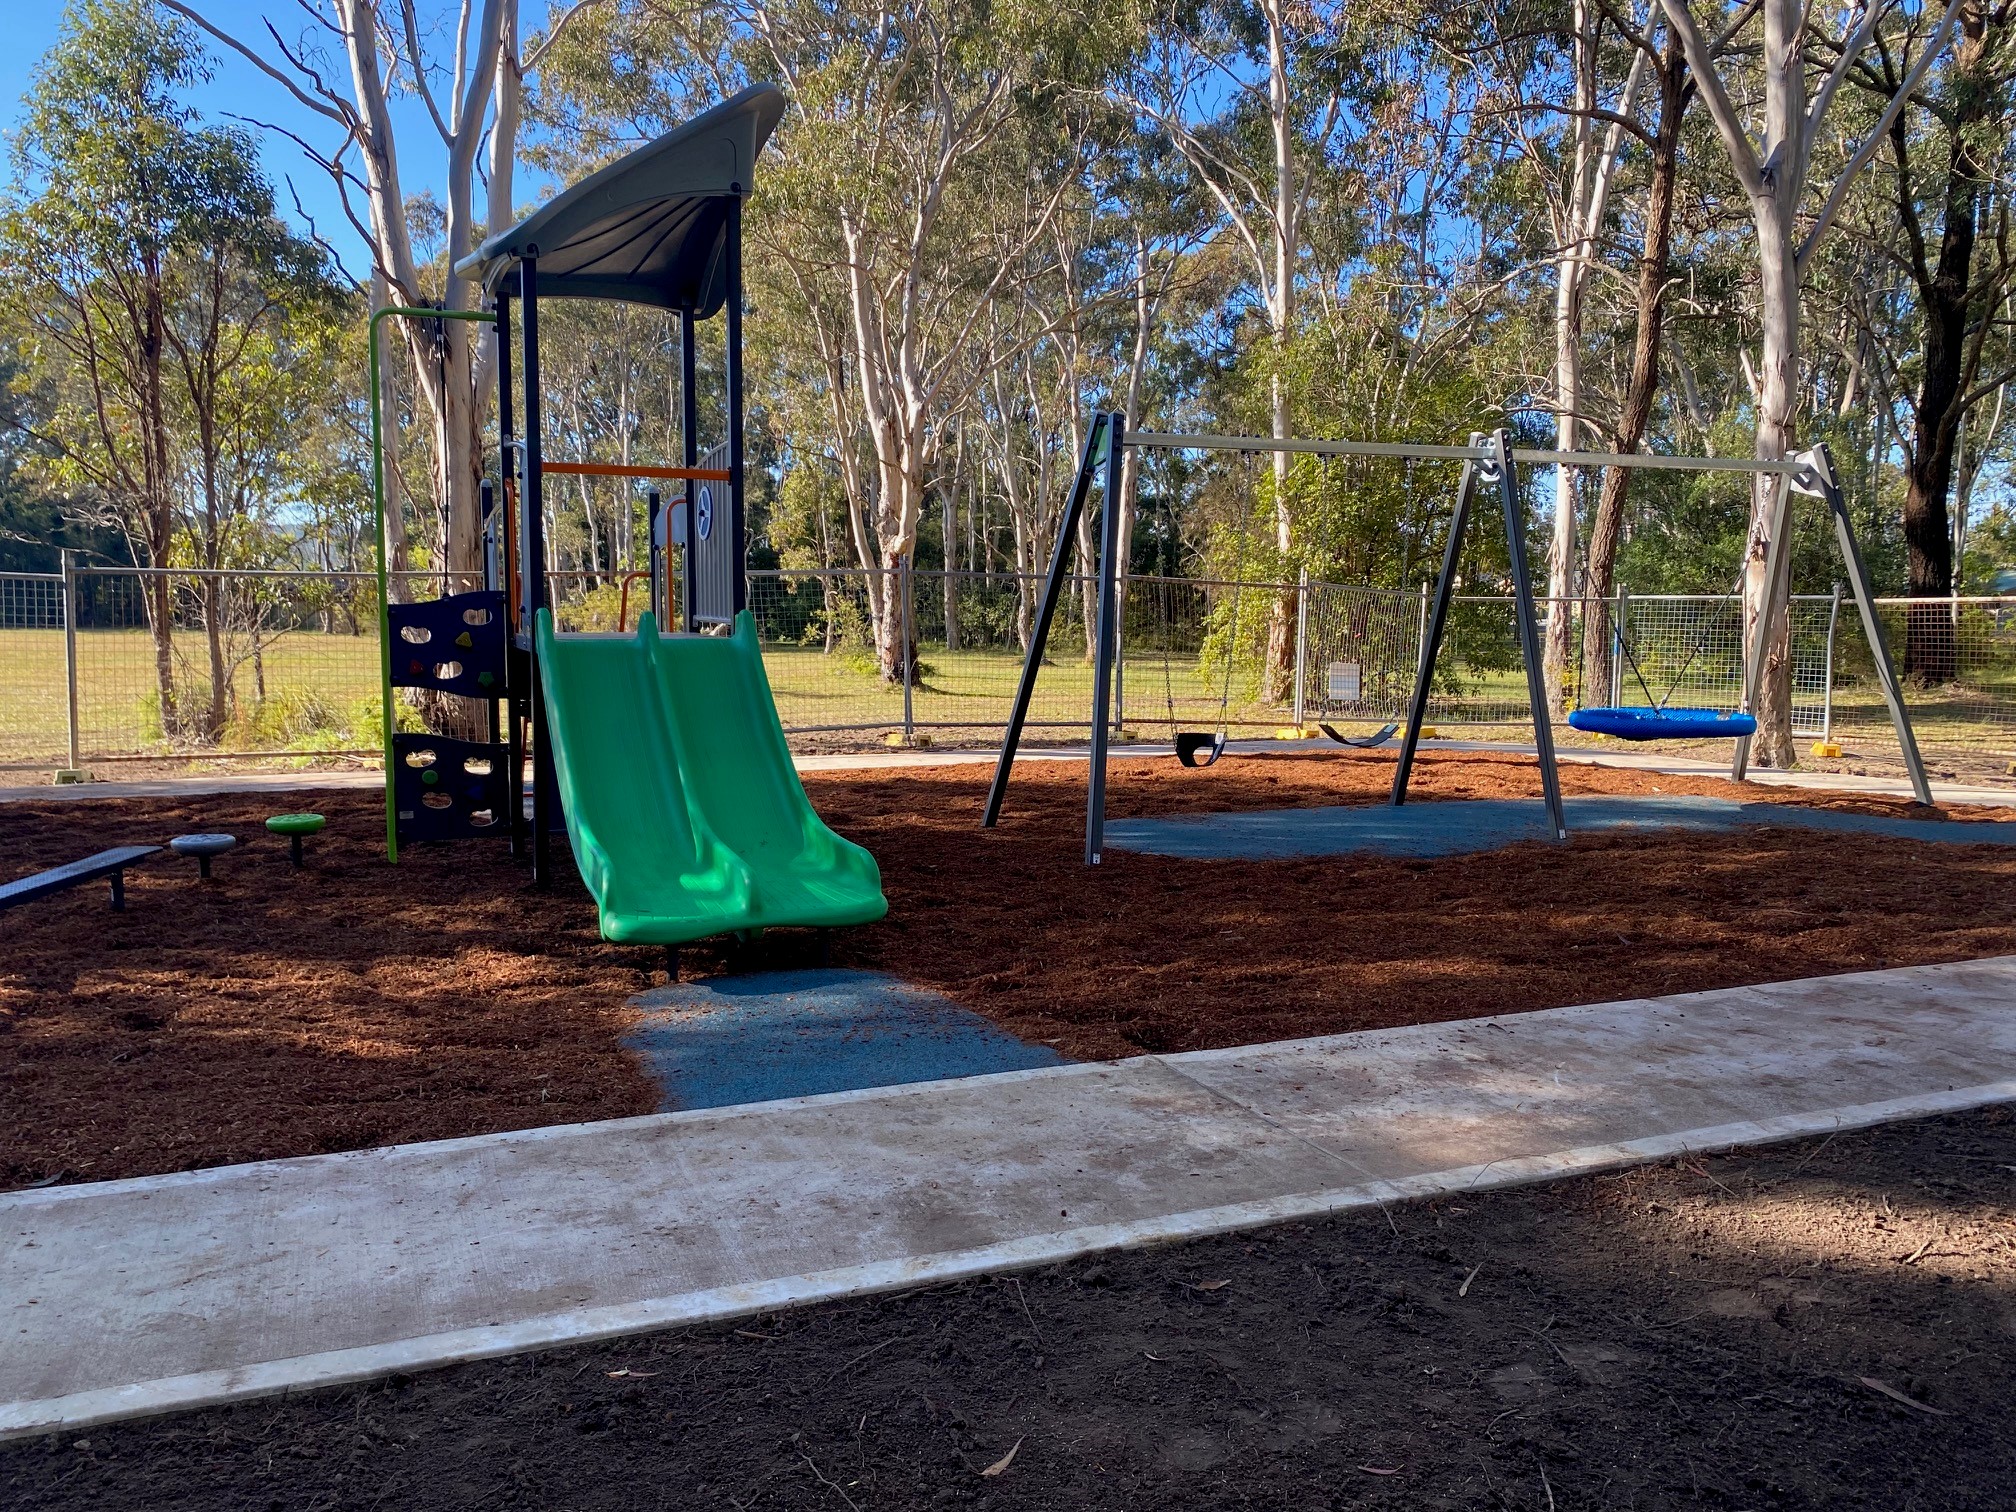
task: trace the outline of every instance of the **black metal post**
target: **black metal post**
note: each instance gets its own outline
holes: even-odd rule
[[[1064,588],[1071,549],[1095,471],[1099,467],[1106,420],[1102,413],[1093,415],[1081,460],[1063,511],[1019,682],[982,818],[983,828],[996,826],[1045,651],[1050,628]]]
[[[479,508],[481,541],[483,553],[483,587],[485,591],[495,591],[498,584],[498,563],[496,559],[497,536],[494,515],[496,500],[495,488],[491,479],[485,477],[479,480]]]
[[[537,614],[547,607],[542,478],[542,433],[536,250],[530,250],[520,260],[525,421],[524,428],[525,474],[521,488],[523,557],[521,568],[528,634],[535,631]],[[536,650],[530,658],[530,698],[534,768],[532,831],[533,880],[536,887],[548,886],[552,879],[550,826],[557,813],[557,781]]]
[[[1525,530],[1517,476],[1506,433],[1501,427],[1490,439],[1493,455],[1489,465],[1496,475],[1503,513],[1519,631],[1544,797],[1556,840],[1566,840],[1567,834],[1549,711],[1536,604],[1526,552]]]
[[[483,585],[486,592],[496,592],[501,566],[499,555],[501,523],[496,515],[496,494],[492,481],[486,477],[479,481],[479,494],[483,549]],[[488,740],[494,746],[502,737],[501,708],[508,704],[510,683],[507,665],[512,654],[507,633],[505,658],[506,664],[505,685],[486,701]]]
[[[501,521],[501,557],[507,627],[505,721],[508,747],[506,781],[510,851],[514,858],[524,854],[528,837],[524,806],[525,721],[529,713],[526,694],[529,683],[529,659],[521,638],[528,632],[522,620],[520,597],[511,580],[522,536],[516,517],[519,500],[514,494],[513,482],[518,476],[511,354],[511,326],[508,294],[500,289],[494,300],[500,449],[499,464],[504,506]]]
[[[1918,803],[1930,806],[1933,801],[1928,778],[1888,644],[1878,616],[1873,590],[1829,448],[1822,442],[1811,454],[1816,465],[1814,481],[1826,502],[1834,522],[1837,545],[1842,556],[1875,665],[1880,686]]]
[[[1085,864],[1097,867],[1102,860],[1109,736],[1108,718],[1118,635],[1117,581],[1120,552],[1120,494],[1125,422],[1121,412],[1112,412],[1107,421],[1107,464],[1103,480],[1100,560],[1097,566],[1097,628],[1095,638],[1094,692],[1090,735]]]
[[[681,405],[682,465],[689,469],[697,467],[699,453],[698,430],[696,326],[694,311],[689,307],[680,311],[681,349]],[[689,633],[693,630],[693,619],[696,528],[696,483],[689,479],[681,502],[684,524],[684,543],[681,549],[681,589],[677,629]]]
[[[726,379],[728,459],[730,479],[732,606],[736,616],[747,607],[747,531],[744,478],[745,459],[744,450],[742,208],[740,195],[729,198],[726,230]]]
[[[1478,475],[1478,464],[1474,459],[1465,462],[1429,618],[1422,641],[1406,727],[1398,757],[1390,801],[1395,806],[1403,805],[1432,687],[1434,669],[1445,629],[1460,553]],[[1472,435],[1472,445],[1481,443],[1481,436]]]

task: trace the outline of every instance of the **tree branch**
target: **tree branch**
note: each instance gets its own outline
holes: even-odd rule
[[[1714,65],[1714,49],[1702,33],[1685,0],[1660,0],[1663,11],[1679,36],[1690,67],[1710,116],[1722,136],[1732,169],[1746,194],[1754,199],[1766,191],[1755,147]]]
[[[236,37],[218,27],[182,0],[160,0],[165,7],[191,21],[214,38],[240,55],[291,93],[301,104],[348,130],[353,129],[354,123],[339,97],[324,91],[325,99],[318,99],[306,92],[293,80]],[[272,30],[271,21],[265,24]]]
[[[1815,249],[1837,215],[1855,179],[1875,152],[1934,60],[1944,49],[1948,35],[1964,0],[1949,0],[1939,24],[1925,49],[1887,105],[1883,113],[1845,165],[1796,255],[1795,270],[1802,275]]]

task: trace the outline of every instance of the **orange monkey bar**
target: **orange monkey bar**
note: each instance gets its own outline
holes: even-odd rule
[[[552,474],[649,479],[731,482],[733,474],[726,469],[568,462],[541,462],[541,472]]]

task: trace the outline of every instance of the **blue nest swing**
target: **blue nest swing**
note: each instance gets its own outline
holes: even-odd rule
[[[1756,718],[1746,713],[1699,708],[1665,708],[1649,706],[1617,706],[1580,708],[1570,713],[1568,723],[1576,730],[1634,741],[1670,739],[1738,738],[1755,734]]]
[[[1727,712],[1703,707],[1671,707],[1667,702],[1680,687],[1687,671],[1701,654],[1708,626],[1702,626],[1663,695],[1653,695],[1626,626],[1621,619],[1615,628],[1616,643],[1646,699],[1644,706],[1595,706],[1576,709],[1567,718],[1572,729],[1632,741],[1676,739],[1738,739],[1755,734],[1756,718],[1747,712]]]

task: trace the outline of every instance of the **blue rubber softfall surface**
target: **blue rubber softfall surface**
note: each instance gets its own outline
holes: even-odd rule
[[[661,1111],[702,1108],[1059,1065],[1065,1060],[1050,1047],[1028,1044],[937,994],[874,972],[815,970],[723,977],[653,989],[632,1000],[647,1017],[623,1042],[640,1056],[661,1089]]]
[[[1357,853],[1431,857],[1492,850],[1518,842],[1550,838],[1544,807],[1538,800],[1457,800],[1416,802],[1403,806],[1332,807],[1109,821],[1104,832],[1109,847],[1189,859],[1274,860]],[[2016,844],[2016,823],[1920,820],[1696,796],[1567,798],[1564,807],[1570,833],[1644,827],[1723,832],[1754,824],[1954,843]]]

